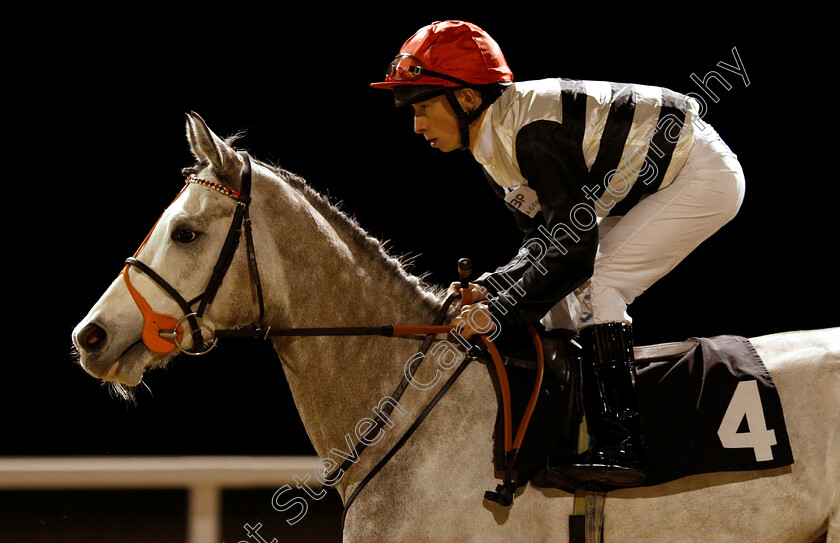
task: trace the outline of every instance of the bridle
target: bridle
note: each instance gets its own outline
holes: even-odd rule
[[[479,348],[463,339],[455,327],[442,324],[456,295],[449,295],[440,308],[432,325],[391,325],[367,327],[345,326],[336,327],[272,329],[264,326],[265,310],[262,287],[255,253],[250,216],[252,166],[248,152],[236,150],[244,160],[239,191],[193,177],[186,178],[185,186],[174,199],[177,200],[190,184],[202,185],[234,199],[236,206],[225,240],[204,292],[188,301],[165,279],[137,257],[151,236],[157,222],[132,257],[126,259],[122,273],[127,287],[144,318],[142,338],[147,348],[153,352],[164,354],[177,349],[189,355],[198,356],[206,354],[214,348],[220,338],[263,338],[282,336],[357,336],[361,335],[400,336],[425,336],[417,353],[423,356],[415,357],[390,397],[395,402],[387,404],[373,419],[375,423],[365,434],[374,435],[387,424],[395,405],[411,384],[411,378],[425,358],[425,354],[438,334],[451,334],[465,347],[466,355],[425,408],[401,438],[361,481],[345,501],[343,519],[356,496],[406,442],[471,361],[481,354]],[[537,359],[536,382],[515,436],[513,436],[510,391],[503,360],[496,347],[485,335],[478,335],[492,360],[499,381],[503,411],[506,474],[503,484],[498,485],[495,492],[485,492],[485,498],[507,505],[512,502],[515,485],[512,479],[512,470],[542,384],[544,362],[541,341],[532,326],[529,330],[535,346]],[[214,299],[229,268],[243,233],[251,280],[257,295],[259,314],[257,321],[252,325],[230,329],[219,329],[206,311]],[[174,299],[184,314],[180,319],[156,312],[131,283],[128,272],[131,267],[137,268]],[[325,478],[326,482],[336,480],[359,458],[354,457],[337,466]],[[192,328],[193,346],[188,349],[182,346],[184,321]],[[461,296],[464,303],[469,303],[467,274],[459,262],[462,283]],[[199,322],[209,321],[213,330],[209,343],[205,342]],[[360,439],[355,448],[359,455],[367,448],[367,443]]]
[[[365,335],[402,336],[446,333],[452,330],[452,326],[434,325],[393,325],[366,327],[358,326],[272,329],[268,326],[264,326],[265,306],[253,240],[251,221],[249,214],[252,170],[249,154],[243,150],[237,150],[243,160],[240,191],[236,191],[218,184],[193,177],[186,178],[186,185],[195,184],[207,187],[233,199],[237,202],[233,217],[216,263],[203,293],[187,301],[170,283],[137,257],[155,229],[156,223],[133,256],[127,259],[122,274],[131,295],[144,317],[143,340],[148,349],[158,353],[168,353],[177,348],[183,353],[195,356],[207,354],[221,338],[264,338],[282,336],[350,336]],[[230,329],[218,329],[214,320],[205,311],[214,298],[231,264],[240,239],[244,233],[247,257],[251,279],[256,291],[259,313],[257,321],[251,325]],[[131,266],[141,271],[176,301],[184,315],[180,319],[153,311],[148,303],[130,282],[128,271]],[[193,329],[193,347],[189,350],[183,346],[183,324],[186,320]],[[211,321],[213,333],[206,348],[202,332],[198,324],[200,320]],[[181,190],[173,202],[179,198],[185,189]],[[196,302],[200,306],[193,311]]]
[[[214,331],[217,327],[215,322],[206,312],[207,308],[213,301],[231,264],[243,232],[251,279],[257,294],[259,313],[255,328],[259,329],[264,319],[265,311],[261,282],[256,259],[249,213],[251,198],[251,161],[247,152],[240,150],[239,154],[244,159],[239,192],[192,176],[185,180],[185,187],[179,193],[175,200],[179,198],[189,184],[198,184],[212,189],[237,201],[233,217],[216,263],[203,293],[188,301],[160,275],[137,257],[151,235],[151,231],[133,256],[127,259],[122,274],[131,295],[144,317],[142,338],[144,343],[151,351],[162,354],[170,352],[177,347],[183,353],[195,356],[206,354],[214,348],[219,339],[215,332],[206,346],[199,321],[209,321]],[[128,272],[132,266],[141,271],[169,295],[179,306],[184,315],[179,319],[153,311],[148,303],[131,284]],[[188,322],[192,329],[193,345],[190,349],[182,347],[184,321]],[[196,303],[200,304],[196,310],[191,309]]]

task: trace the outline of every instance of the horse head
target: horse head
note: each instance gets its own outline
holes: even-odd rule
[[[140,247],[88,314],[74,329],[72,337],[82,367],[92,376],[114,383],[117,388],[139,384],[146,369],[164,364],[180,352],[199,354],[210,348],[202,343],[212,337],[214,326],[230,327],[258,321],[261,315],[259,300],[254,288],[246,289],[252,272],[246,258],[241,257],[244,243],[240,243],[243,209],[246,221],[249,197],[242,192],[250,186],[250,159],[212,132],[201,118],[193,113],[187,117],[187,137],[197,165],[184,171],[188,176],[184,188],[162,214]]]

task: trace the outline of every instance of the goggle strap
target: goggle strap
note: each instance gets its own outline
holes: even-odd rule
[[[389,66],[386,77],[398,82],[415,81],[425,75],[442,79],[455,83],[462,86],[471,86],[471,84],[459,78],[425,68],[415,56],[407,54],[399,54]],[[399,60],[404,59],[414,59],[416,64],[408,66],[402,69],[414,75],[411,79],[402,79],[397,77],[398,68],[397,67]]]

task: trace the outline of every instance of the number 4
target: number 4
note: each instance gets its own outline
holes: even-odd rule
[[[739,382],[718,430],[718,435],[724,448],[751,448],[755,451],[756,461],[764,461],[773,460],[772,448],[777,442],[774,430],[766,428],[766,423],[756,380]],[[745,416],[749,431],[739,433],[738,429]]]

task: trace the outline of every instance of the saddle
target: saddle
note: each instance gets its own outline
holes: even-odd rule
[[[783,467],[794,463],[780,401],[772,379],[748,339],[737,336],[718,336],[635,348],[638,392],[646,454],[649,461],[648,479],[643,486],[653,486],[693,474],[727,471],[745,471]],[[544,372],[539,395],[510,476],[517,489],[529,482],[539,487],[559,488],[547,480],[544,473],[552,457],[568,457],[577,452],[579,427],[583,421],[580,379],[580,347],[572,331],[538,329],[543,351]],[[521,418],[535,382],[536,356],[534,344],[527,334],[509,330],[496,340],[510,390],[510,407],[514,420]],[[502,411],[500,407],[494,438],[495,467],[501,479],[505,468],[502,446]],[[575,488],[560,488],[574,494]]]

